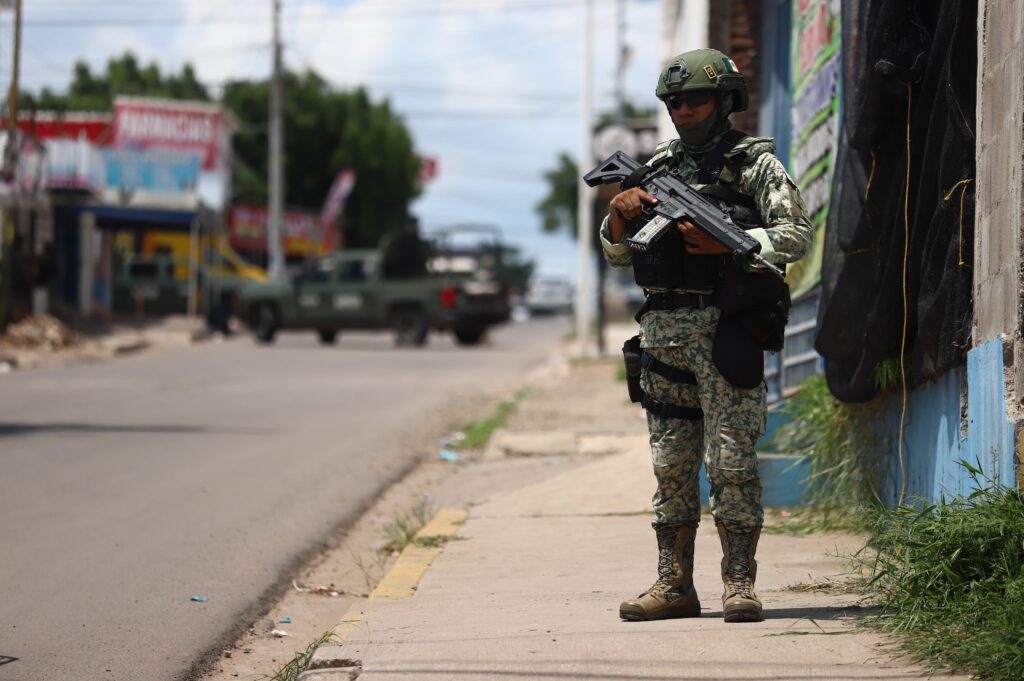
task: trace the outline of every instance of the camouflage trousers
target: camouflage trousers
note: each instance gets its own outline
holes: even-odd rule
[[[673,331],[673,346],[646,347],[646,351],[664,363],[691,371],[697,377],[696,385],[671,382],[659,374],[642,370],[641,384],[645,392],[660,402],[695,407],[703,409],[703,420],[688,420],[647,415],[657,489],[653,499],[656,524],[680,524],[696,526],[700,518],[699,469],[703,460],[710,485],[710,507],[716,522],[728,522],[750,528],[762,526],[761,484],[754,444],[764,432],[766,417],[766,392],[764,384],[754,389],[735,388],[723,378],[712,362],[712,343],[718,316],[716,310],[702,310],[692,315],[672,315],[684,326]]]

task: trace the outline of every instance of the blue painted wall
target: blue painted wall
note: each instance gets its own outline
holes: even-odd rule
[[[760,55],[762,56],[760,89],[761,97],[759,116],[759,134],[774,137],[777,149],[776,155],[787,164],[790,157],[791,129],[791,73],[792,11],[791,0],[762,0],[762,14],[763,18]]]
[[[985,479],[1009,485],[1014,485],[1013,427],[1006,414],[1002,340],[997,337],[968,352],[967,366],[953,370],[941,377],[915,389],[908,396],[903,432],[902,470],[900,464],[899,436],[902,398],[898,391],[887,398],[883,428],[890,445],[883,475],[882,498],[889,506],[899,501],[905,470],[906,480],[906,500],[921,499],[929,503],[972,491],[977,486],[971,476],[958,462],[963,459],[981,468]]]

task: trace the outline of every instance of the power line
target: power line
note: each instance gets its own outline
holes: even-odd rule
[[[491,3],[460,6],[409,7],[405,9],[370,12],[357,9],[340,16],[291,16],[287,23],[315,23],[319,25],[341,21],[347,23],[364,21],[406,19],[420,19],[424,17],[476,14],[489,10],[499,10],[506,12],[560,13],[574,9],[580,0],[563,0],[563,3],[554,4],[547,2],[527,3],[512,5]],[[72,17],[27,19],[25,25],[34,29],[56,29],[87,26],[157,26],[184,25],[198,23],[180,15],[173,16],[110,17],[95,19],[83,17]],[[264,14],[211,17],[202,22],[203,25],[219,24],[268,23],[272,17]]]
[[[394,113],[399,116],[423,120],[474,119],[526,119],[549,118],[575,118],[579,116],[574,113],[555,113],[545,110],[517,112],[495,111],[489,111],[479,110],[475,111],[443,110],[405,111],[396,110]]]

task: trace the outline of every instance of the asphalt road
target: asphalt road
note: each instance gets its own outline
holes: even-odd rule
[[[508,394],[530,367],[539,365],[570,329],[566,319],[550,319],[511,324],[493,333],[489,345],[458,349],[446,336],[433,335],[426,349],[395,349],[387,335],[342,335],[335,347],[321,347],[312,334],[284,334],[273,347],[258,347],[247,338],[125,358],[102,364],[0,375],[0,680],[30,681],[58,679],[157,681],[180,678],[202,653],[253,616],[263,596],[340,525],[353,521],[375,496],[464,417],[467,404],[479,410],[497,395]],[[190,602],[192,595],[208,598],[208,603]]]

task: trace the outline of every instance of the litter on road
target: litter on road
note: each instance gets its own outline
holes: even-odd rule
[[[439,452],[438,457],[439,458],[445,461],[452,462],[457,462],[461,460],[461,456],[457,453],[448,449],[444,449]]]

